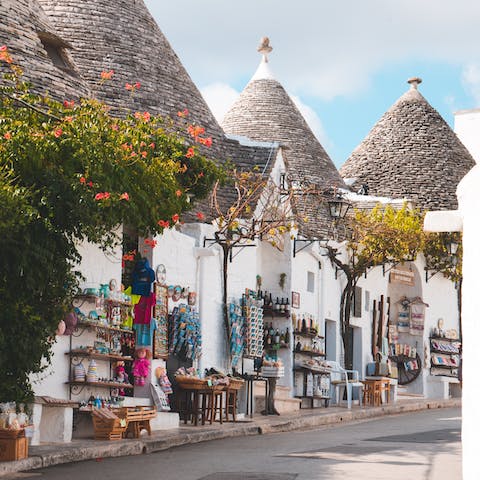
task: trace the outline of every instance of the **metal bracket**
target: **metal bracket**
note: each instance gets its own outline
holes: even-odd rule
[[[298,253],[305,249],[309,246],[315,242],[318,242],[325,241],[325,239],[300,239],[294,238],[294,242],[293,257],[295,258],[297,253]],[[298,243],[302,242],[306,244],[302,247],[297,249],[297,243]]]
[[[230,264],[236,256],[245,248],[250,247],[256,247],[256,245],[254,244],[249,244],[245,245],[241,244],[237,244],[232,246],[229,251],[229,258]],[[209,238],[204,238],[203,245],[204,249],[206,247],[206,243],[210,241],[210,243],[209,247],[211,244],[218,244],[219,242],[218,240]],[[240,248],[241,250],[234,255],[233,254],[233,248]]]
[[[425,268],[425,279],[426,283],[434,276],[440,272],[438,271],[430,270],[426,267]],[[429,274],[429,270],[431,273],[433,271],[434,273]]]

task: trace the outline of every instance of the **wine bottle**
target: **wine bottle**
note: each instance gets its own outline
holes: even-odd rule
[[[276,312],[280,311],[280,306],[279,299],[277,296],[275,304],[275,311],[278,311]]]
[[[307,325],[304,317],[302,317],[301,331],[302,333],[306,333],[307,331]]]
[[[280,305],[280,311],[281,313],[285,313],[285,307],[284,298],[282,297]]]
[[[288,297],[286,298],[285,309],[285,313],[290,313],[290,306]]]
[[[283,331],[281,331],[280,338],[280,344],[281,346],[285,346],[286,342],[285,341],[285,332]]]
[[[280,336],[278,328],[275,333],[274,339],[274,343],[275,345],[279,345],[280,343]]]
[[[290,335],[289,328],[287,327],[284,338],[285,344],[288,346],[290,342]]]

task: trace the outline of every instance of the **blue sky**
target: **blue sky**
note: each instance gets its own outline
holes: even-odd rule
[[[219,120],[256,70],[260,59],[256,49],[261,36],[269,36],[274,49],[270,57],[270,65],[276,77],[291,95],[336,165],[341,166],[379,118],[409,87],[405,80],[417,75],[424,80],[419,90],[453,127],[453,111],[480,107],[480,2],[465,0],[338,0],[334,2],[323,0],[245,0],[235,3],[223,0],[174,0],[145,0],[150,11]]]

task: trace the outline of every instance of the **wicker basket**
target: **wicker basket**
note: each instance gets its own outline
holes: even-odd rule
[[[14,429],[8,429],[0,428],[0,438],[3,439],[13,439],[18,438],[25,437],[25,430],[24,428],[20,429],[12,430]]]
[[[230,380],[228,388],[233,390],[237,390],[241,389],[244,385],[245,384],[245,380],[238,378],[230,378]]]
[[[187,376],[177,375],[175,378],[176,381],[181,388],[186,388],[186,389],[207,387],[208,386],[208,382],[204,379],[199,379],[201,378]]]

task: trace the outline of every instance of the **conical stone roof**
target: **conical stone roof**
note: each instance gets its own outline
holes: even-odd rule
[[[417,89],[420,79],[410,79],[411,87],[381,118],[358,147],[354,151],[339,171],[344,178],[356,178],[355,185],[367,184],[369,195],[377,195],[395,198],[407,198],[413,201],[416,206],[422,209],[434,210],[457,209],[456,188],[459,182],[475,164],[473,158],[438,112],[430,105]]]
[[[176,116],[177,112],[187,108],[190,113],[188,120],[202,126],[214,140],[214,147],[209,153],[215,156],[228,156],[225,145],[220,141],[224,134],[201,95],[142,0],[40,0],[41,5],[56,27],[74,48],[73,55],[84,77],[89,84],[95,97],[107,103],[118,112],[127,110],[136,111],[145,111],[166,116]],[[100,84],[100,72],[114,70],[114,75],[111,81]],[[141,87],[133,94],[125,89],[126,83],[134,84],[139,81]]]
[[[49,92],[50,96],[59,100],[88,96],[89,89],[80,76],[78,69],[71,57],[71,49],[65,40],[55,29],[42,9],[37,0],[0,0],[0,45],[6,45],[15,63],[22,67],[24,73],[23,78],[32,83],[32,89],[39,94]],[[49,55],[41,39],[60,50],[67,66],[63,68],[56,66]],[[6,72],[6,64],[1,64],[0,68],[1,72]]]
[[[257,71],[234,104],[224,117],[222,125],[227,134],[246,136],[252,140],[277,142],[285,148],[283,153],[289,178],[313,183],[322,190],[332,187],[345,187],[344,183],[332,161],[313,133],[302,115],[281,84],[276,80],[269,67],[268,60],[265,53]],[[325,236],[331,222],[326,206],[319,201],[310,197],[304,201],[300,198],[296,199],[297,213],[301,213],[308,217],[308,229],[306,224],[301,227],[302,233],[311,236]]]

